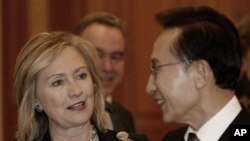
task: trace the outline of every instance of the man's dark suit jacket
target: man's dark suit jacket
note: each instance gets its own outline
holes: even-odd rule
[[[123,107],[118,103],[114,101],[111,103],[106,102],[106,110],[110,115],[113,126],[115,131],[119,132],[120,131],[125,131],[129,133],[135,133],[135,127],[134,123],[133,118],[130,112]]]
[[[163,137],[162,141],[184,141],[184,136],[186,132],[188,127],[186,126],[187,127],[183,127],[178,129],[174,131],[172,131],[168,133]],[[242,107],[242,109],[241,111],[233,121],[231,124],[231,125],[235,125],[246,124],[250,125],[250,109],[246,108],[247,107]],[[218,141],[230,141],[230,128],[228,127],[219,139]],[[225,118],[227,118],[226,116]]]

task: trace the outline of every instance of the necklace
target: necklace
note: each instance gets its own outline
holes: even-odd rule
[[[87,141],[98,141],[97,133],[95,128],[92,124],[91,136],[89,140]]]

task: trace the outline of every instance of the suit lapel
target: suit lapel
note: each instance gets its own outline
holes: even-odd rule
[[[219,141],[229,141],[230,139],[230,125],[245,124],[250,124],[250,112],[248,108],[249,107],[242,106],[241,104],[242,108],[242,109],[235,119],[233,121],[225,131],[220,138]]]

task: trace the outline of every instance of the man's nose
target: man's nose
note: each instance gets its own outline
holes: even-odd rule
[[[150,75],[147,83],[146,89],[146,93],[150,94],[154,94],[156,90],[155,81],[155,80],[152,75]]]
[[[113,70],[112,69],[113,66],[112,61],[109,56],[104,56],[106,57],[101,58],[101,64],[102,70],[107,71]]]

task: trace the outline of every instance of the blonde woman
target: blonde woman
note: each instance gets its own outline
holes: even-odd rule
[[[18,108],[18,125],[17,140],[20,141],[103,141],[117,141],[116,132],[106,129],[109,124],[106,119],[102,85],[99,77],[98,58],[96,50],[87,42],[71,34],[60,32],[54,32],[52,33],[41,33],[33,37],[24,47],[20,52],[17,59],[14,76],[15,80],[14,84],[15,92]]]

